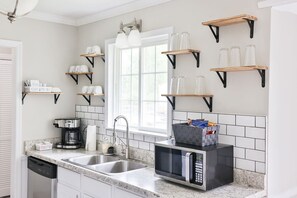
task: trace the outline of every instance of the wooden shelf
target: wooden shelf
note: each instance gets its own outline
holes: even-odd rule
[[[219,42],[219,27],[231,25],[239,23],[242,23],[247,22],[249,26],[250,30],[250,38],[253,38],[254,32],[254,23],[257,19],[257,17],[250,15],[244,14],[240,14],[242,15],[233,16],[231,17],[218,19],[204,22],[202,24],[206,26],[209,26],[215,38],[217,43]],[[213,29],[215,28],[216,30]]]
[[[68,72],[64,74],[69,75],[72,77],[72,78],[76,83],[78,86],[79,77],[77,76],[82,75],[86,75],[88,79],[89,79],[91,84],[92,84],[93,76],[93,72],[78,72],[80,73],[76,72]]]
[[[212,112],[213,104],[213,95],[209,94],[205,94],[201,95],[197,94],[164,94],[160,95],[166,97],[169,102],[171,105],[174,111],[175,109],[175,103],[176,97],[200,97],[204,99],[202,100],[204,100],[206,104],[209,109],[210,112]],[[205,98],[209,98],[209,102],[207,99]],[[172,100],[169,98],[172,97]]]
[[[85,100],[89,103],[90,106],[91,104],[91,96],[105,97],[104,96],[104,94],[96,94],[90,93],[92,94],[84,93],[78,93],[77,95],[83,96]],[[105,99],[103,98],[100,99],[104,102],[105,102]]]
[[[186,49],[184,50],[167,51],[161,53],[167,55],[167,56],[169,60],[173,66],[173,69],[177,68],[176,67],[176,56],[179,55],[193,54],[193,55],[195,59],[197,64],[197,68],[199,68],[200,60],[200,52],[199,50],[189,49]]]
[[[266,75],[266,70],[270,69],[267,67],[269,66],[238,66],[234,67],[230,67],[218,68],[213,68],[209,70],[211,71],[215,71],[219,77],[223,84],[224,88],[228,87],[227,86],[227,72],[235,72],[252,71],[258,71],[260,75],[261,79],[261,84],[263,88],[265,87]],[[224,73],[223,74],[223,76],[222,76],[220,72]]]
[[[101,57],[102,61],[105,62],[105,56],[102,52],[102,54],[82,54],[79,56],[84,57],[89,61],[93,68],[94,68],[94,63],[95,65],[94,58],[97,57]]]
[[[56,104],[59,98],[62,93],[63,92],[22,92],[22,104],[24,104],[24,99],[25,99],[27,95],[54,95],[54,103]]]

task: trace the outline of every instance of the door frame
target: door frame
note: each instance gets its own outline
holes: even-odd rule
[[[23,143],[22,142],[22,100],[22,48],[22,42],[18,41],[6,40],[0,39],[0,47],[5,47],[14,49],[15,67],[14,73],[15,77],[15,99],[14,101],[15,105],[15,109],[13,110],[15,114],[14,118],[14,122],[12,138],[11,169],[11,183],[10,190],[11,198],[17,198],[21,197],[21,189],[22,185],[21,180],[22,182],[21,175],[22,177],[21,170],[21,162],[23,150],[22,147]]]

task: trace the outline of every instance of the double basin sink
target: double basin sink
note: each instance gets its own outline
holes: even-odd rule
[[[117,156],[107,156],[103,155],[99,154],[101,155],[87,155],[65,159],[64,160],[64,161],[93,170],[97,172],[103,173],[109,175],[113,175],[139,169],[144,168],[147,166],[133,161],[119,159],[121,158]]]

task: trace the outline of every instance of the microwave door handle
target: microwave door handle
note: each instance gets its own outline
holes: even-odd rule
[[[185,163],[185,170],[186,182],[190,183],[190,166],[191,158],[190,158],[192,154],[193,153],[188,153],[190,152],[186,153],[185,160],[186,158]]]

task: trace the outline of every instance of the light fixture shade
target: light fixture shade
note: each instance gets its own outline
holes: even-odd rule
[[[33,10],[37,5],[39,0],[19,0],[17,8],[16,16],[22,16],[27,14]],[[0,10],[7,13],[10,12],[12,13],[14,11],[16,4],[16,0],[0,0]]]
[[[128,40],[128,41],[130,45],[131,46],[136,47],[141,46],[141,37],[140,33],[138,29],[135,29],[131,30],[131,31],[129,35]]]
[[[115,44],[117,48],[125,48],[129,47],[128,39],[125,33],[123,32],[122,32],[118,34],[116,39],[116,43]]]

